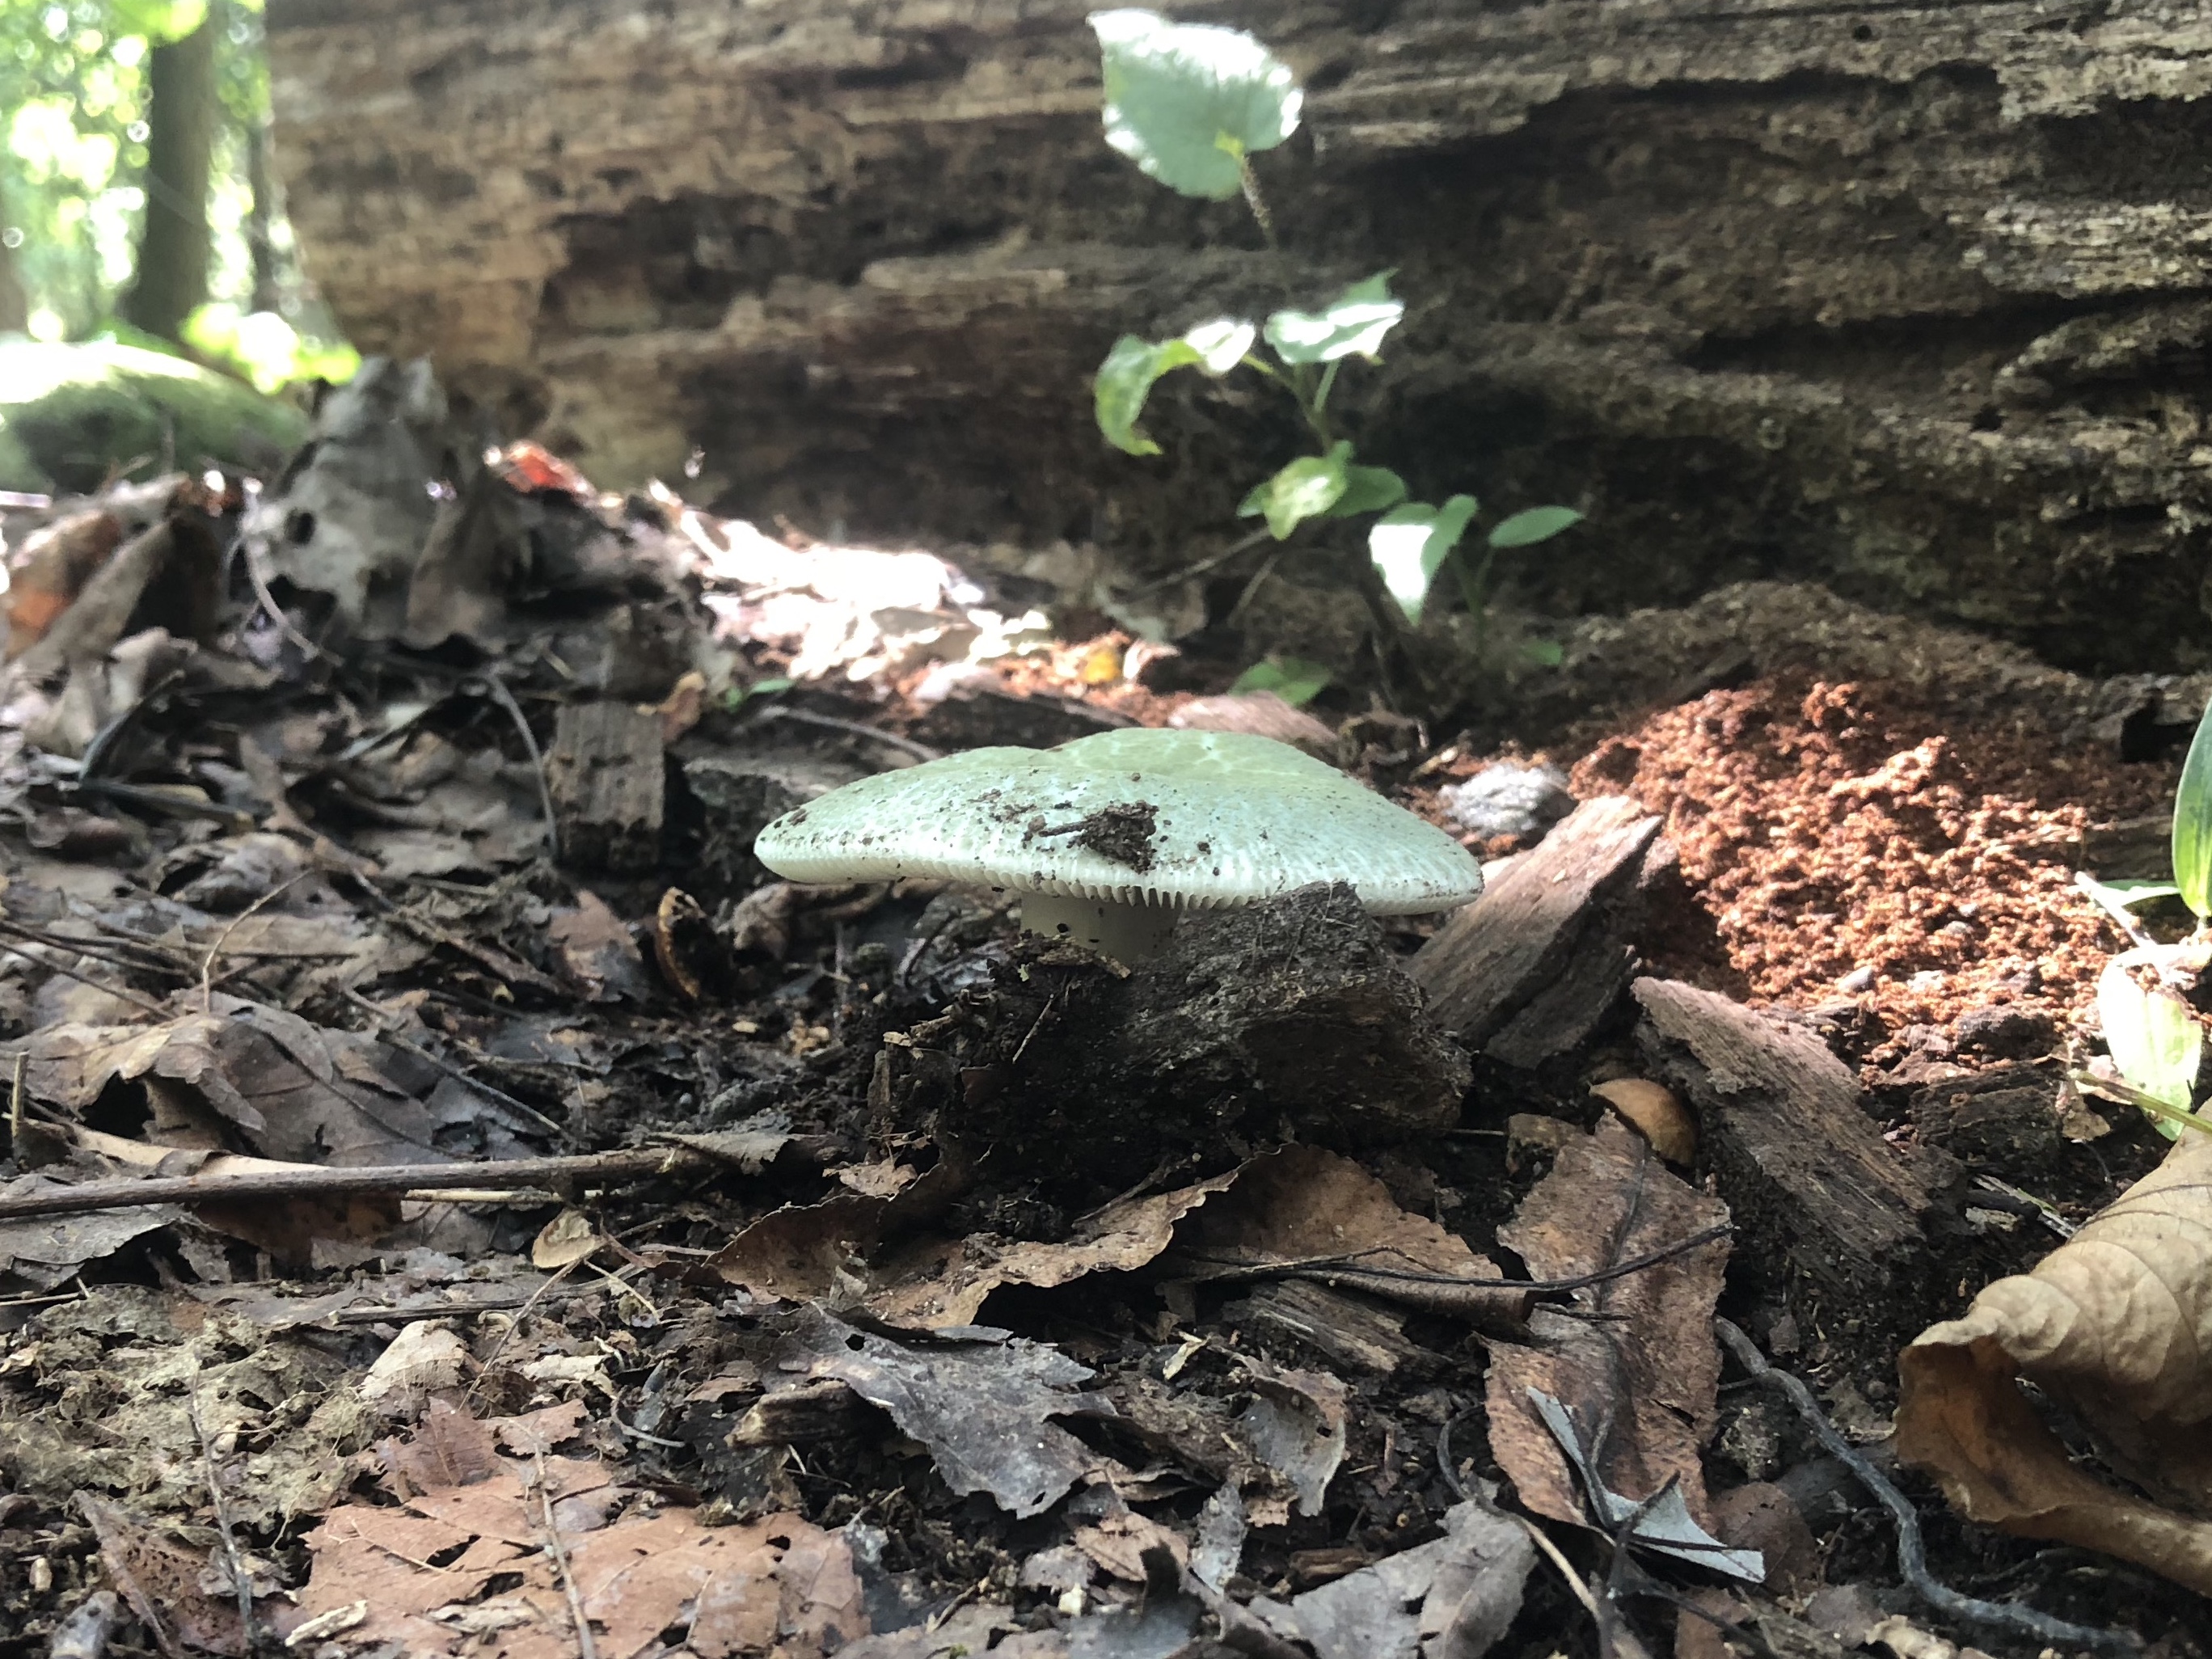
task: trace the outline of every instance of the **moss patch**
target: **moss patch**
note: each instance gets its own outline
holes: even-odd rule
[[[55,344],[0,343],[0,489],[92,491],[106,481],[113,467],[145,457],[173,456],[177,465],[191,468],[217,464],[270,471],[306,436],[307,420],[300,411],[182,359],[118,343]]]

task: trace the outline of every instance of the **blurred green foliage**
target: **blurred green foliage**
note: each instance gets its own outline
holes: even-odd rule
[[[154,46],[207,24],[216,30],[217,93],[222,106],[213,185],[204,209],[211,229],[210,307],[186,331],[198,353],[263,386],[343,367],[351,355],[330,356],[326,339],[337,333],[300,272],[281,212],[256,224],[252,184],[252,148],[269,115],[269,80],[263,29],[263,0],[0,0],[0,240],[27,298],[30,335],[46,340],[134,337],[115,322],[116,301],[130,285],[147,195],[148,61]],[[275,256],[276,310],[254,313],[253,236],[265,236]]]

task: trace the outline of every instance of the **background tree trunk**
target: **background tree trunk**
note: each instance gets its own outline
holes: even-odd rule
[[[147,200],[133,284],[118,307],[126,321],[155,335],[177,341],[184,321],[206,298],[210,241],[206,216],[215,140],[221,116],[216,76],[217,8],[210,7],[207,20],[188,35],[153,47],[149,60]]]
[[[250,251],[252,275],[251,295],[247,308],[251,312],[275,312],[280,309],[282,298],[276,250],[270,237],[277,212],[276,187],[270,167],[271,135],[269,125],[264,121],[242,135],[246,149],[248,184],[251,196],[246,228]]]
[[[0,238],[0,334],[24,331],[27,326],[29,307],[27,295],[15,266],[14,251]],[[0,199],[0,233],[9,228],[5,201]]]
[[[2010,635],[2071,666],[2167,666],[2212,653],[2203,581],[2212,517],[2204,352],[2212,328],[2212,216],[2201,179],[2212,122],[2212,33],[2203,9],[2143,0],[1550,0],[1480,9],[1456,0],[1217,0],[1176,15],[1252,27],[1306,79],[1306,128],[1258,163],[1289,251],[1270,257],[1239,205],[1188,204],[1146,179],[1101,142],[1091,0],[675,0],[648,11],[605,0],[270,0],[280,164],[309,270],[364,349],[434,355],[448,386],[618,483],[676,471],[696,447],[721,506],[811,526],[1074,550],[975,559],[1079,588],[1094,543],[1115,570],[1174,571],[1238,534],[1237,498],[1297,447],[1291,421],[1261,394],[1169,384],[1152,428],[1168,453],[1139,462],[1105,449],[1090,423],[1088,377],[1113,337],[1316,296],[1387,266],[1413,307],[1383,368],[1346,373],[1338,403],[1365,457],[1397,465],[1427,500],[1464,488],[1498,511],[1557,499],[1587,509],[1591,524],[1504,571],[1521,603],[1557,617],[1680,601],[1721,580],[1778,574]],[[1340,586],[1348,547],[1288,552],[1244,617],[1271,644],[1340,661],[1364,623]],[[1178,627],[1235,602],[1250,567],[1170,590]]]

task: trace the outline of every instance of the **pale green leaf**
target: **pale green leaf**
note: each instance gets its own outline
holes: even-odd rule
[[[1160,453],[1159,446],[1136,426],[1151,389],[1159,378],[1175,368],[1203,362],[1202,354],[1184,338],[1151,343],[1132,335],[1117,339],[1097,372],[1094,383],[1095,413],[1098,427],[1109,441],[1128,454],[1141,456]]]
[[[1106,137],[1111,147],[1134,161],[1145,173],[1186,195],[1212,199],[1233,198],[1242,189],[1241,157],[1279,145],[1297,127],[1302,95],[1291,70],[1246,32],[1213,26],[1176,24],[1149,10],[1121,8],[1090,15],[1102,49]]]
[[[1346,492],[1351,443],[1340,441],[1324,456],[1305,456],[1292,461],[1251,491],[1239,507],[1239,516],[1265,515],[1270,531],[1278,540],[1284,539],[1304,520],[1327,513]]]
[[[108,0],[113,35],[142,35],[155,45],[175,40],[197,30],[208,15],[208,0]]]
[[[1403,318],[1404,304],[1389,295],[1387,283],[1394,272],[1387,270],[1349,288],[1317,313],[1282,310],[1267,318],[1265,332],[1268,343],[1286,363],[1310,363],[1332,362],[1352,355],[1375,356],[1385,335]]]
[[[1423,503],[1407,503],[1386,514],[1370,531],[1370,557],[1389,594],[1411,622],[1419,623],[1433,577],[1458,544],[1478,505],[1473,497],[1462,495],[1452,496],[1440,507]]]
[[[1492,528],[1487,537],[1488,545],[1494,549],[1510,549],[1534,544],[1548,539],[1582,520],[1583,514],[1564,507],[1552,506],[1527,509],[1511,515]]]
[[[1224,317],[1195,326],[1182,335],[1182,340],[1198,352],[1206,372],[1217,377],[1225,374],[1238,365],[1250,349],[1257,331],[1250,322]]]
[[[1389,469],[1354,465],[1346,467],[1346,489],[1329,510],[1329,516],[1342,518],[1386,510],[1404,501],[1408,492],[1403,478]]]
[[[2172,872],[2184,901],[2200,919],[2212,918],[2212,704],[2208,704],[2187,753],[2177,794],[2172,832]]]
[[[1294,657],[1267,658],[1249,667],[1231,684],[1232,693],[1269,691],[1293,706],[1302,706],[1330,684],[1333,676],[1325,665]]]
[[[2138,982],[2126,963],[2115,960],[2106,966],[2098,986],[2098,1009],[2108,1050],[2124,1078],[2135,1088],[2181,1111],[2191,1111],[2202,1054],[2203,1032],[2191,1008],[2177,994],[2162,988],[2147,989]],[[2174,1129],[2154,1118],[2170,1139]]]

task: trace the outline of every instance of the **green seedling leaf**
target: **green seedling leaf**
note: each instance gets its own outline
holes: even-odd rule
[[[1178,338],[1150,343],[1131,334],[1117,339],[1094,379],[1095,415],[1102,434],[1118,448],[1137,457],[1159,453],[1159,446],[1137,426],[1152,387],[1164,375],[1182,367],[1198,365],[1218,377],[1237,366],[1251,346],[1255,331],[1251,324],[1224,318],[1195,326]]]
[[[1248,33],[1214,26],[1175,24],[1147,9],[1120,9],[1091,14],[1088,20],[1099,39],[1103,60],[1106,139],[1110,146],[1135,161],[1142,171],[1184,195],[1217,200],[1235,198],[1243,187],[1242,158],[1281,144],[1297,127],[1302,95],[1292,71]]]
[[[796,682],[789,678],[765,678],[744,686],[732,685],[725,691],[722,702],[726,711],[734,713],[751,701],[776,695],[792,689]]]
[[[1287,538],[1300,522],[1327,513],[1344,495],[1348,486],[1348,460],[1352,449],[1349,441],[1334,443],[1327,455],[1299,457],[1250,492],[1239,507],[1239,517],[1264,514],[1271,532],[1279,541]]]
[[[1389,511],[1370,529],[1370,556],[1386,587],[1410,622],[1419,623],[1432,580],[1460,542],[1478,506],[1474,497],[1458,494],[1439,507],[1412,501]]]
[[[2173,876],[2185,902],[2199,920],[2212,918],[2212,704],[2208,704],[2189,749],[2176,798],[2172,837]]]
[[[1563,665],[1565,659],[1564,647],[1557,641],[1541,639],[1531,639],[1522,642],[1522,650],[1525,659],[1536,665],[1549,668],[1558,668]]]
[[[1269,691],[1295,707],[1305,704],[1331,683],[1333,676],[1324,665],[1293,657],[1267,658],[1245,670],[1229,688],[1234,693]]]
[[[2124,1078],[2137,1090],[2184,1113],[2191,1110],[2195,1083],[2202,1058],[2203,1032],[2188,1005],[2177,994],[2162,988],[2147,990],[2138,983],[2125,962],[2117,959],[2106,965],[2098,985],[2098,1006],[2107,1048]],[[2177,1131],[2166,1120],[2154,1117],[2154,1122],[2170,1139]]]
[[[1329,510],[1329,516],[1340,518],[1383,511],[1403,501],[1408,492],[1404,479],[1390,469],[1354,465],[1346,467],[1346,489]]]
[[[2077,876],[2077,884],[2107,908],[2127,909],[2167,897],[2179,896],[2181,890],[2176,883],[2132,879],[2099,881],[2085,876]]]
[[[1285,310],[1274,313],[1267,320],[1265,332],[1267,342],[1283,361],[1291,364],[1328,362],[1354,355],[1374,357],[1386,335],[1402,318],[1405,304],[1389,295],[1388,280],[1395,272],[1387,270],[1349,288],[1318,313]]]
[[[1508,517],[1488,532],[1487,544],[1493,549],[1517,548],[1543,542],[1583,520],[1582,514],[1557,505],[1523,510]]]

